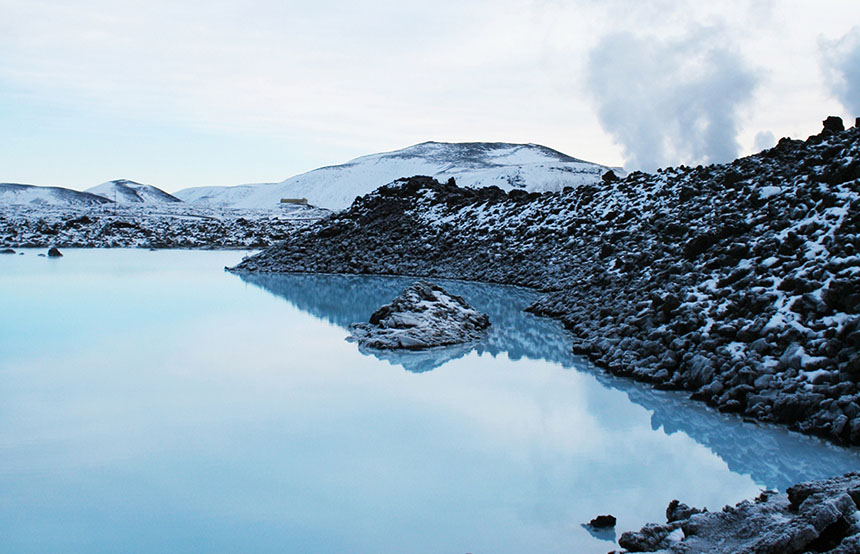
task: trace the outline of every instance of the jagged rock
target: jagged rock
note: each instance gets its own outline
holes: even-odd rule
[[[364,347],[376,349],[402,349],[417,350],[463,343],[479,339],[483,336],[483,332],[490,324],[488,316],[472,308],[462,297],[450,294],[437,285],[423,281],[418,281],[407,289],[390,304],[383,306],[371,315],[370,323],[355,323],[350,326],[351,338]]]
[[[683,503],[681,503],[676,499],[671,501],[667,508],[666,513],[667,522],[670,523],[681,520],[689,519],[689,517],[695,514],[703,512],[705,510],[690,507]]]
[[[824,130],[829,131],[833,133],[840,132],[844,131],[844,125],[841,117],[835,116],[829,116],[822,122]]]
[[[61,257],[64,255],[55,247],[51,247],[48,251],[47,255],[49,256],[47,257]]]
[[[672,554],[703,552],[719,554],[792,554],[813,551],[834,554],[857,553],[856,547],[860,544],[860,514],[857,503],[860,498],[860,473],[850,473],[843,476],[796,485],[783,495],[768,490],[753,502],[745,500],[732,507],[727,506],[720,512],[693,513],[666,525],[648,524],[639,531],[622,534],[619,544],[631,552],[663,550]],[[684,534],[671,541],[670,534],[677,528]],[[678,503],[673,510],[667,510],[667,515],[680,515]]]
[[[630,552],[652,552],[665,549],[670,548],[673,542],[671,536],[676,530],[680,528],[680,524],[677,522],[668,524],[648,524],[637,532],[626,532],[622,534],[618,541],[620,546]]]
[[[603,183],[611,183],[616,182],[620,180],[618,176],[611,170],[609,170],[603,174],[602,179]]]

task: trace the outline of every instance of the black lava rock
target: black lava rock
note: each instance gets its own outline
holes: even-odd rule
[[[824,130],[829,131],[832,133],[835,133],[844,131],[844,125],[841,117],[835,116],[829,116],[822,122]]]
[[[588,525],[594,528],[603,528],[614,527],[616,524],[616,518],[611,515],[599,515],[589,521]]]

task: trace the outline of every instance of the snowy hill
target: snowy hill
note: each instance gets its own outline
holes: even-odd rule
[[[60,187],[45,187],[32,185],[8,183],[0,183],[0,205],[62,206],[73,206],[77,207],[94,206],[113,203],[112,201],[100,196],[86,192],[81,192]]]
[[[107,182],[91,188],[85,192],[100,196],[113,202],[115,200],[118,205],[153,204],[160,204],[181,202],[180,199],[156,187],[135,182],[129,180],[121,179]]]
[[[250,206],[264,208],[275,208],[285,196],[278,196],[274,191],[280,183],[255,183],[232,186],[207,186],[187,188],[174,193],[176,197],[189,204],[204,207],[243,207]],[[273,201],[255,201],[253,196],[261,191],[269,191],[273,192]]]
[[[212,207],[255,208],[275,208],[282,198],[307,198],[310,204],[333,209],[347,208],[355,199],[397,179],[417,175],[427,175],[443,181],[453,176],[459,186],[472,187],[497,186],[505,190],[520,188],[531,192],[556,191],[565,187],[597,183],[609,167],[580,160],[543,146],[531,144],[489,143],[449,143],[427,142],[399,150],[360,157],[344,164],[320,168],[277,183],[250,184],[231,187],[194,187],[177,192],[176,196],[189,203]]]

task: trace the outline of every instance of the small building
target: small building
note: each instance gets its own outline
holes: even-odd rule
[[[308,205],[308,201],[307,198],[281,198],[280,203],[283,204],[306,205]]]

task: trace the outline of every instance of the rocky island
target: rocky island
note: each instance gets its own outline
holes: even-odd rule
[[[376,349],[394,349],[421,350],[464,343],[480,339],[490,324],[488,316],[472,308],[462,297],[448,293],[440,286],[424,281],[418,281],[409,287],[398,297],[372,314],[369,323],[355,323],[350,326],[351,338],[362,347]]]

